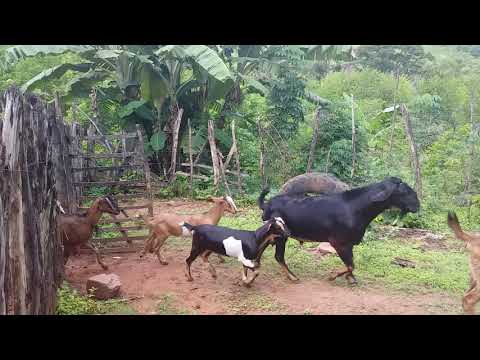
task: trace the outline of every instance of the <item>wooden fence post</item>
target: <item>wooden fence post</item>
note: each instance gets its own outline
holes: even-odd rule
[[[0,127],[0,303],[0,314],[55,314],[57,290],[63,279],[63,259],[61,239],[57,231],[56,220],[57,211],[56,202],[54,156],[55,148],[58,144],[52,141],[50,135],[54,129],[56,112],[54,106],[45,107],[39,98],[29,95],[23,96],[18,88],[13,87],[6,91],[5,111],[3,123]]]

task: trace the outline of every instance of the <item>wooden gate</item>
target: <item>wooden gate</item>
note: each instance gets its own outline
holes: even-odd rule
[[[145,240],[148,236],[148,231],[143,221],[134,217],[132,210],[147,209],[148,215],[153,216],[152,191],[150,169],[144,151],[144,141],[140,126],[137,123],[135,132],[110,135],[99,135],[94,126],[84,129],[83,134],[79,134],[73,139],[75,143],[70,154],[72,161],[73,185],[78,191],[79,210],[87,210],[91,202],[107,191],[117,199],[119,206],[129,217],[122,214],[117,216],[111,215],[111,219],[105,219],[99,222],[99,236],[92,239],[98,247],[105,248],[106,252],[132,251],[132,249],[120,248],[114,244],[125,240],[130,246],[133,241]]]

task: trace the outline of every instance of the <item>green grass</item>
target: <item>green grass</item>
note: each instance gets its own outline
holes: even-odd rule
[[[80,294],[66,282],[64,282],[58,291],[57,315],[132,315],[138,313],[132,308],[121,300],[113,299],[105,301],[94,300],[92,296],[84,296]]]
[[[240,297],[237,297],[230,300],[228,306],[230,310],[233,314],[245,314],[249,313],[253,311],[258,311],[276,313],[280,312],[285,309],[287,309],[285,305],[280,303],[271,297],[267,296],[267,295],[250,292],[247,292]]]
[[[179,307],[175,304],[176,300],[175,295],[168,293],[164,293],[160,298],[157,304],[156,309],[156,315],[193,315],[190,311]]]

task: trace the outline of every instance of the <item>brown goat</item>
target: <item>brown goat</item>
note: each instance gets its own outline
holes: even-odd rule
[[[117,202],[111,195],[101,198],[97,198],[85,214],[64,215],[62,214],[58,216],[58,224],[60,228],[62,240],[64,248],[64,264],[66,264],[70,256],[78,254],[80,246],[84,245],[95,252],[97,261],[105,271],[109,268],[102,262],[98,249],[94,245],[89,242],[96,227],[103,213],[107,213],[115,215],[121,214]]]
[[[171,236],[191,236],[190,232],[182,228],[181,224],[187,222],[192,225],[199,225],[204,224],[217,225],[225,211],[235,214],[237,210],[236,206],[231,197],[226,196],[224,197],[210,197],[208,201],[213,202],[214,206],[206,212],[200,214],[188,215],[181,215],[169,213],[162,213],[152,217],[142,216],[143,219],[152,232],[151,236],[146,240],[145,247],[140,253],[140,257],[144,256],[146,252],[155,253],[159,261],[163,265],[169,265],[162,257],[160,251],[167,238]],[[222,262],[225,261],[219,256]]]
[[[466,314],[475,314],[475,304],[480,301],[480,234],[467,233],[462,230],[455,212],[448,212],[448,224],[457,238],[463,240],[470,253],[470,288],[464,295],[462,302],[463,309]]]

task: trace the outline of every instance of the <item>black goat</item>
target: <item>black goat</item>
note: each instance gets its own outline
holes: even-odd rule
[[[328,279],[333,280],[338,277],[344,275],[351,284],[356,284],[356,280],[353,274],[354,265],[353,260],[353,246],[360,243],[367,227],[375,217],[387,209],[395,207],[400,208],[403,214],[410,212],[418,212],[420,204],[417,195],[414,190],[399,178],[389,177],[380,182],[340,193],[318,196],[303,196],[283,194],[274,197],[265,205],[264,200],[269,190],[262,191],[258,200],[259,206],[263,211],[262,217],[264,221],[276,217],[282,217],[291,231],[291,236],[299,241],[328,242],[334,247],[339,256],[346,266],[345,270],[339,271]],[[287,275],[293,281],[298,281],[297,277],[290,271],[284,260],[285,244],[288,237],[284,237],[277,240],[275,258]]]
[[[237,230],[219,226],[206,224],[194,226],[184,222],[183,226],[193,234],[192,245],[190,256],[186,260],[186,276],[189,281],[193,281],[190,270],[192,262],[201,254],[203,261],[208,263],[210,273],[216,278],[216,270],[207,258],[213,252],[217,254],[228,256],[235,257],[243,264],[242,279],[245,285],[249,286],[258,275],[258,269],[260,266],[260,259],[264,251],[269,244],[273,245],[277,238],[288,237],[290,233],[284,222],[281,218],[277,217],[267,220],[263,226],[254,231]],[[248,269],[252,270],[253,274],[251,279],[247,278]]]

